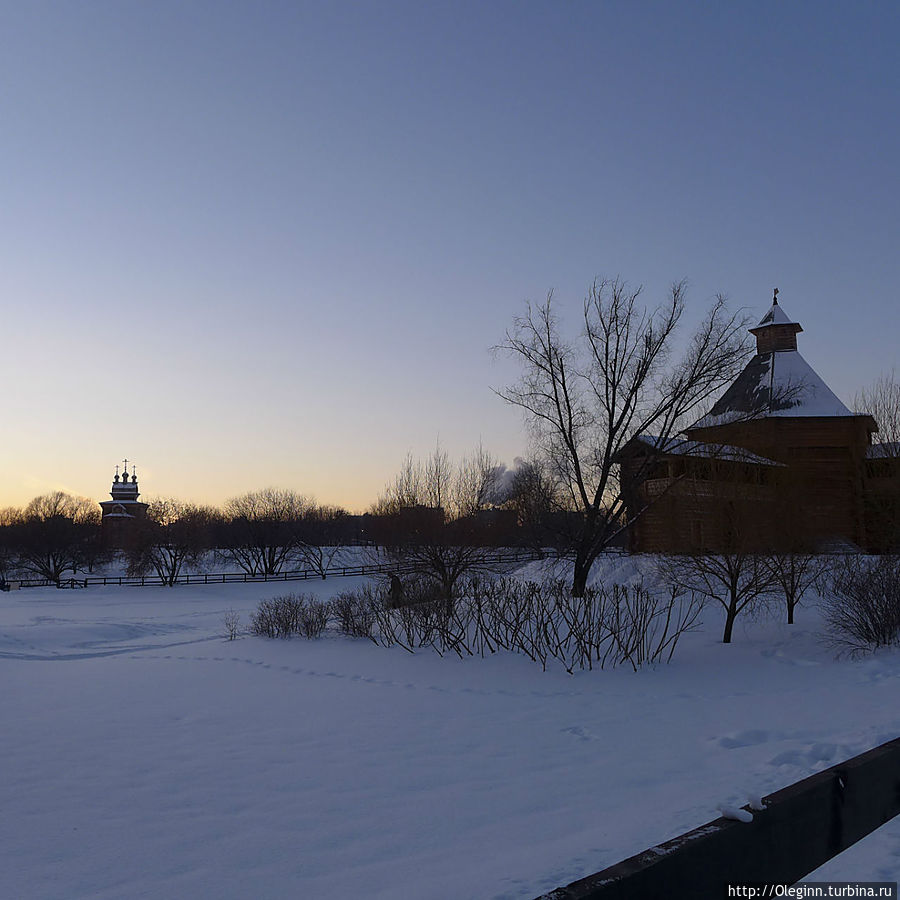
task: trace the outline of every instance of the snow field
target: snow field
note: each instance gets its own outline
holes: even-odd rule
[[[259,601],[290,590],[329,596],[362,580],[332,578],[328,582],[165,588],[36,589],[0,595],[0,760],[0,896],[5,898],[338,897],[418,898],[530,898],[645,849],[900,733],[900,652],[885,652],[861,661],[835,661],[819,639],[816,611],[802,608],[793,628],[774,621],[738,623],[733,646],[722,645],[719,611],[708,609],[703,630],[685,637],[671,665],[648,670],[563,673],[511,655],[461,660],[329,635],[317,641],[224,640],[223,614],[232,607],[246,618]],[[895,821],[823,868],[815,877],[896,880],[900,874],[900,827]],[[621,581],[638,577],[644,561],[611,557],[600,571]]]

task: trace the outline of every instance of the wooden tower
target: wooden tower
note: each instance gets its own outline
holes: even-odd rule
[[[110,493],[111,499],[100,503],[102,514],[102,523],[105,539],[111,544],[121,544],[127,535],[129,529],[135,522],[144,518],[149,504],[139,501],[138,481],[134,464],[129,475],[127,458],[123,465],[123,473],[121,477],[117,466]]]

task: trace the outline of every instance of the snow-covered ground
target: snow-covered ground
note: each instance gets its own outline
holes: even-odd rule
[[[328,596],[361,580],[337,579],[284,586],[269,584],[166,588],[32,589],[0,595],[0,898],[416,898],[531,898],[717,817],[723,806],[737,806],[900,734],[900,651],[839,663],[819,640],[816,611],[803,608],[793,628],[774,621],[739,623],[732,646],[722,646],[720,614],[709,609],[704,629],[685,638],[671,665],[643,671],[545,672],[526,659],[507,655],[461,661],[329,635],[318,641],[224,640],[223,614],[231,607],[246,616],[258,601],[288,588]],[[900,821],[896,820],[816,873],[817,878],[895,880],[900,876]],[[634,563],[617,561],[618,578],[634,577]]]

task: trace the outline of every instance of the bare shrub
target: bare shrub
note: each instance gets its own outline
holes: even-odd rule
[[[327,602],[322,602],[309,596],[303,605],[299,615],[299,632],[308,639],[319,637],[323,633],[327,626],[329,618],[329,606]]]
[[[368,584],[355,591],[343,591],[331,600],[331,608],[341,633],[349,636],[371,638],[375,621],[375,605],[379,601],[375,589]]]
[[[383,646],[399,645],[411,653],[418,647],[432,645],[428,637],[431,632],[429,621],[432,617],[432,604],[406,605],[391,607],[382,597],[382,602],[373,607],[377,629],[372,639]]]
[[[304,605],[304,597],[292,594],[288,594],[261,601],[256,612],[250,615],[250,630],[254,635],[270,637],[288,637],[299,632],[301,615]]]
[[[651,591],[642,585],[587,586],[581,596],[573,596],[567,585],[561,581],[523,583],[507,580],[488,587],[487,593],[488,622],[493,626],[489,634],[498,644],[525,654],[545,667],[548,659],[555,658],[569,670],[630,664],[635,670],[646,664],[670,661],[680,637],[694,627],[702,607],[702,599],[693,593],[672,589],[665,593]]]
[[[411,652],[428,647],[442,656],[449,653],[460,657],[491,654],[500,650],[523,654],[545,668],[554,659],[569,671],[627,664],[635,669],[648,664],[670,661],[680,637],[694,627],[703,603],[698,595],[677,590],[653,591],[641,585],[592,586],[576,598],[563,581],[527,582],[509,578],[497,579],[473,578],[461,585],[457,602],[448,606],[439,585],[427,577],[406,579],[402,605],[394,605],[388,583],[343,592],[326,604],[310,596],[290,594],[262,601],[250,620],[251,633],[269,637],[287,637],[297,633],[311,639],[322,634],[333,614],[343,634],[366,637],[384,647],[399,646]]]
[[[611,607],[612,613],[611,633],[616,646],[615,662],[628,662],[635,670],[645,664],[671,660],[679,638],[686,632],[693,629],[703,607],[703,598],[694,592],[685,591],[675,586],[669,586],[667,593],[652,592],[640,585],[614,585]]]
[[[223,622],[226,630],[227,639],[231,641],[235,640],[240,633],[241,625],[240,615],[231,608],[224,616]]]
[[[834,565],[824,584],[824,616],[829,628],[829,640],[840,652],[854,656],[883,647],[900,645],[900,557],[886,554],[875,561],[856,556],[847,556]]]
[[[261,601],[256,612],[250,616],[250,632],[256,635],[270,637],[288,637],[298,634],[310,639],[320,636],[326,630],[330,617],[331,603],[321,601],[310,595],[302,595],[288,594]]]
[[[388,605],[396,607],[413,606],[441,601],[444,597],[440,583],[429,576],[425,575],[414,574],[397,579],[396,583],[392,578]],[[399,588],[394,587],[399,581]]]

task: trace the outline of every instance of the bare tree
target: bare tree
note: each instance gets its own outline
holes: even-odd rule
[[[575,525],[571,548],[574,554],[573,594],[582,596],[592,564],[636,514],[625,504],[629,486],[621,483],[617,458],[630,439],[640,434],[655,434],[659,448],[738,374],[750,352],[745,332],[746,318],[728,312],[724,297],[718,297],[690,338],[681,357],[673,362],[676,332],[684,312],[684,283],[673,284],[667,302],[650,312],[640,304],[641,289],[632,289],[618,279],[595,282],[583,304],[583,330],[577,342],[566,342],[559,329],[552,293],[540,307],[529,306],[525,315],[517,319],[501,347],[519,361],[523,370],[520,382],[498,394],[508,402],[525,410],[538,452],[565,493],[567,510],[575,515],[568,520]],[[647,456],[647,468],[656,460]]]
[[[885,457],[900,458],[900,382],[897,378],[896,372],[892,370],[889,374],[883,374],[868,388],[861,390],[854,400],[854,407],[857,413],[870,415],[874,418],[878,428],[878,433]]]
[[[479,444],[472,453],[463,458],[453,473],[449,487],[449,491],[445,491],[444,505],[449,505],[452,516],[457,519],[474,516],[487,509],[501,504],[505,498],[502,482],[505,471],[505,467]]]
[[[408,455],[401,470],[372,509],[379,520],[378,541],[388,559],[403,565],[407,572],[427,578],[439,587],[442,599],[449,610],[453,606],[457,584],[463,576],[492,571],[496,567],[489,561],[497,550],[484,542],[484,529],[478,515],[490,505],[498,474],[503,468],[481,448],[455,466],[445,451],[438,445],[431,455],[418,462]]]
[[[686,553],[663,557],[659,564],[660,574],[668,584],[719,604],[725,612],[723,643],[731,643],[735,619],[745,611],[751,611],[769,603],[778,586],[774,567],[769,565],[763,549],[768,545],[766,527],[770,520],[770,508],[762,504],[749,485],[717,478],[706,482],[693,482],[697,499],[705,501],[706,544]]]
[[[878,429],[879,444],[869,448],[866,463],[867,478],[865,504],[867,543],[874,552],[897,552],[900,548],[900,384],[894,371],[879,377],[873,385],[858,394],[854,402],[856,412],[873,416]]]
[[[17,570],[18,552],[18,528],[22,519],[22,510],[14,507],[0,508],[0,585],[6,585]]]
[[[197,563],[211,546],[211,525],[215,517],[215,510],[180,501],[172,498],[158,498],[150,501],[145,518],[136,524],[129,535],[126,550],[129,566],[129,575],[143,575],[153,570],[165,585],[174,586],[185,564]]]
[[[816,548],[808,535],[802,519],[806,512],[802,501],[807,488],[803,479],[789,469],[783,469],[780,474],[768,543],[771,548],[765,558],[765,563],[777,587],[784,597],[788,624],[794,624],[795,611],[807,593],[827,575],[831,564],[828,557],[814,552]]]
[[[661,564],[661,574],[668,583],[719,604],[725,612],[723,643],[731,643],[734,624],[740,613],[770,599],[776,583],[772,571],[767,567],[762,556],[744,551],[722,552],[724,553],[702,552],[666,557]]]
[[[72,496],[60,490],[33,498],[12,527],[19,566],[24,570],[59,584],[66,571],[75,572],[84,561],[86,548],[97,538],[100,524],[99,506],[93,500]]]
[[[343,508],[335,507],[312,505],[303,515],[299,523],[296,557],[305,567],[314,571],[325,581],[330,568],[341,563],[345,549],[341,542],[344,532],[343,526],[348,514]]]
[[[239,636],[241,629],[241,620],[240,615],[232,607],[224,614],[223,621],[226,631],[227,638],[230,642],[234,640]]]
[[[794,624],[795,610],[809,590],[826,574],[828,567],[827,558],[815,554],[796,551],[769,554],[764,560],[775,583],[781,591],[785,599],[788,624]]]
[[[568,516],[559,512],[565,508],[564,497],[560,494],[559,486],[549,473],[546,461],[540,459],[526,460],[516,459],[516,468],[512,471],[506,490],[503,495],[503,506],[515,513],[520,539],[539,552],[548,546],[557,544],[560,530]]]
[[[300,523],[314,505],[309,498],[292,490],[269,488],[249,493],[227,500],[224,510],[228,521],[225,553],[244,571],[250,574],[276,575],[295,556],[299,540]]]

